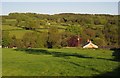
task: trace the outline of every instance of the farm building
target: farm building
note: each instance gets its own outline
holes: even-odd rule
[[[89,40],[88,40],[87,44],[84,46],[82,47],[85,48],[98,48],[98,46],[94,44]]]

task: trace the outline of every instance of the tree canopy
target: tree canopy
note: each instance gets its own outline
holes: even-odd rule
[[[45,14],[27,13],[10,13],[9,15],[3,16],[2,17],[2,26],[7,25],[11,26],[12,27],[19,27],[24,29],[25,30],[31,30],[35,32],[35,33],[25,33],[22,39],[18,39],[14,36],[11,37],[8,32],[9,31],[3,31],[3,35],[2,42],[4,47],[14,43],[15,40],[16,46],[18,43],[22,45],[23,44],[24,44],[23,47],[48,47],[49,44],[49,47],[62,47],[69,46],[69,44],[73,39],[76,43],[76,39],[75,41],[74,38],[78,37],[78,36],[82,38],[81,46],[85,44],[87,39],[89,39],[93,41],[93,43],[97,44],[99,46],[107,46],[118,47],[118,25],[119,21],[118,19],[118,15],[99,14],[83,14],[65,13],[51,15]],[[9,41],[10,39],[13,43],[9,43]],[[43,30],[44,31],[39,31],[39,30]],[[10,30],[9,32],[11,32]],[[76,44],[75,46],[77,46]]]

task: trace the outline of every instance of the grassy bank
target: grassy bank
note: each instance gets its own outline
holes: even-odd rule
[[[112,60],[115,58],[112,55],[114,51],[108,50],[100,50],[86,49],[82,49],[70,48],[68,49],[3,49],[3,54],[2,52],[3,58],[3,67],[2,72],[3,76],[91,76],[103,74],[107,72],[111,72],[118,67],[118,64],[119,62]],[[115,74],[110,74],[113,75]]]

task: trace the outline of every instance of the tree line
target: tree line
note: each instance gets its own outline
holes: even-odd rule
[[[64,13],[52,15],[41,14],[31,13],[11,13],[7,16],[2,16],[2,24],[4,25],[8,25],[13,26],[20,27],[26,30],[36,30],[42,26],[45,28],[48,28],[48,32],[39,32],[41,33],[36,32],[30,33],[30,32],[25,34],[22,39],[17,39],[16,36],[14,36],[10,37],[8,31],[3,31],[3,37],[2,42],[4,47],[7,46],[12,47],[14,46],[28,48],[28,47],[37,48],[41,47],[56,48],[64,47],[68,46],[72,47],[79,46],[77,45],[81,46],[85,44],[87,39],[88,39],[92,40],[95,44],[101,47],[118,47],[118,34],[118,16],[116,15],[98,14],[80,14],[68,13]],[[58,28],[59,24],[60,25],[65,27],[64,31],[60,32]],[[14,21],[6,21],[9,19],[14,19]],[[77,40],[79,36],[80,40],[80,41]]]
[[[70,47],[74,47],[78,45],[76,39],[77,41],[77,36],[74,35],[74,34],[66,32],[59,32],[59,29],[56,27],[50,27],[48,31],[49,32],[38,33],[40,32],[29,32],[25,33],[23,37],[21,39],[17,39],[15,35],[11,36],[10,37],[9,31],[3,31],[2,44],[3,47],[7,47],[11,48],[15,47],[20,48],[60,48],[70,46]]]

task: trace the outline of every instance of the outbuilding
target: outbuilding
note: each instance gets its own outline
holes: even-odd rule
[[[86,45],[82,47],[85,48],[98,48],[98,46],[94,44],[90,41],[88,41]]]

